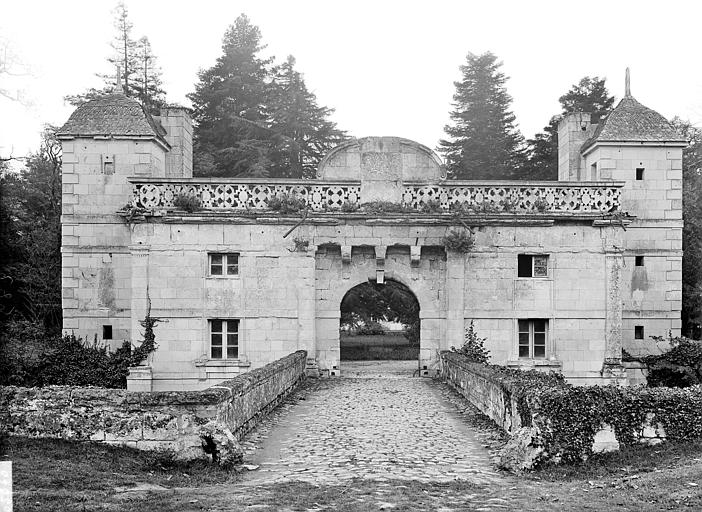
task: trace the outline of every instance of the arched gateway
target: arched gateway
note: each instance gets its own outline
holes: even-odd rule
[[[104,342],[139,341],[146,312],[167,321],[155,328],[158,348],[147,365],[130,374],[130,389],[201,389],[304,348],[308,353],[310,367],[328,371],[339,364],[339,305],[346,292],[359,283],[393,279],[406,285],[420,301],[421,327],[419,366],[427,376],[437,369],[438,351],[462,344],[465,327],[473,320],[480,337],[486,337],[493,363],[560,370],[572,381],[591,382],[621,378],[621,345],[636,348],[640,334],[680,333],[680,149],[685,145],[666,122],[627,97],[598,130],[585,114],[566,117],[559,128],[560,182],[463,182],[447,180],[439,158],[429,148],[405,139],[384,136],[353,139],[332,150],[320,164],[316,180],[192,178],[192,126],[186,109],[169,107],[153,118],[135,101],[116,93],[80,106],[58,133],[63,149],[63,328],[91,340],[96,333]],[[303,208],[282,211],[281,203]],[[634,218],[619,212],[623,203]],[[645,114],[648,125],[634,119]],[[645,276],[647,288],[636,287]]]
[[[409,287],[396,279],[386,279],[384,284],[378,284],[374,279],[358,284],[350,289],[343,297],[340,306],[341,315],[340,324],[340,359],[346,368],[351,361],[376,361],[389,360],[410,362],[415,364],[399,364],[411,374],[417,372],[417,362],[419,358],[421,322],[420,318],[420,305],[416,296]]]

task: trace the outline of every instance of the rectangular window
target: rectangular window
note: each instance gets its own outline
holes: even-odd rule
[[[640,267],[644,266],[644,256],[635,256],[635,266]]]
[[[544,359],[546,356],[546,345],[548,325],[548,321],[544,319],[524,319],[518,321],[518,341],[519,345],[518,350],[519,358],[525,358]]]
[[[548,255],[518,255],[518,277],[548,277]]]
[[[236,276],[239,272],[239,253],[209,253],[209,276]]]
[[[636,168],[636,180],[639,181],[643,180],[644,178],[644,168]]]
[[[103,332],[102,339],[105,340],[110,340],[113,338],[112,327],[111,325],[103,325]]]
[[[210,332],[210,359],[237,359],[238,355],[239,319],[213,319],[209,320]]]
[[[644,340],[644,326],[635,326],[635,330],[634,337],[636,339]]]

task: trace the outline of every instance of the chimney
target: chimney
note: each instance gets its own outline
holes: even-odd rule
[[[166,177],[175,177],[192,178],[192,161],[193,157],[192,148],[192,132],[193,134],[192,121],[188,109],[184,107],[175,105],[161,108],[159,119],[163,127],[167,133],[165,137],[167,141],[170,145],[171,149],[166,155]]]
[[[566,115],[558,124],[558,181],[579,181],[585,179],[585,175],[582,166],[580,150],[583,145],[593,134],[598,124],[591,124],[591,113],[574,112]]]

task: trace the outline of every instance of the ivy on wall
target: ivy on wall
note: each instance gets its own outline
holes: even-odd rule
[[[561,374],[508,369],[504,367],[474,363],[456,352],[443,352],[442,357],[445,364],[458,366],[461,370],[474,373],[499,386],[504,394],[504,404],[516,400],[522,427],[535,427],[538,432],[537,443],[545,449],[541,462],[551,461],[576,462],[591,456],[595,435],[606,425],[612,426],[619,444],[632,445],[638,443],[646,426],[655,428],[660,423],[668,441],[682,441],[702,438],[702,385],[683,388],[656,387],[576,386],[567,384]]]

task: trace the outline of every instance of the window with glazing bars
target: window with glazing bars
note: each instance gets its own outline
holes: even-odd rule
[[[239,272],[239,253],[209,253],[209,276],[236,276]]]
[[[239,347],[239,327],[240,321],[237,319],[214,319],[209,320],[210,336],[210,359],[237,359]]]
[[[544,319],[520,319],[518,322],[518,338],[519,346],[518,348],[519,358],[546,358],[546,346],[548,326],[548,321]]]
[[[526,255],[522,254],[518,256],[518,277],[548,277],[548,255]]]

